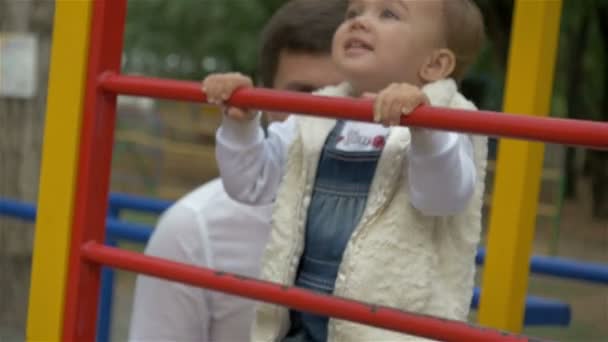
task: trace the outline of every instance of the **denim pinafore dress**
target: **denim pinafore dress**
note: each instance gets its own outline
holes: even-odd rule
[[[353,232],[358,224],[365,209],[369,191],[380,155],[382,151],[343,151],[336,148],[338,137],[344,125],[343,121],[339,121],[328,136],[320,157],[306,225],[305,247],[300,262],[295,282],[296,286],[327,294],[332,294],[343,253]],[[303,312],[290,311],[291,326],[284,342],[322,341],[327,341],[328,317],[320,316]]]

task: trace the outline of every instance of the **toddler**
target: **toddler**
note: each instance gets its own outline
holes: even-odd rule
[[[466,320],[472,295],[476,247],[480,237],[482,199],[486,164],[486,138],[419,128],[398,127],[399,119],[421,105],[470,109],[476,108],[458,92],[457,83],[476,56],[483,40],[483,19],[477,6],[470,0],[351,0],[344,21],[333,37],[332,58],[346,80],[342,85],[323,89],[318,95],[373,98],[376,124],[292,115],[286,122],[271,124],[267,138],[260,127],[258,114],[243,108],[228,107],[217,135],[217,159],[225,188],[234,199],[251,204],[274,203],[273,228],[265,253],[262,275],[267,280],[301,287],[320,292],[452,319]],[[395,341],[414,338],[384,330],[288,309],[270,304],[261,304],[258,308],[253,341]],[[208,76],[202,84],[210,102],[222,104],[238,87],[253,86],[249,77],[233,73]]]

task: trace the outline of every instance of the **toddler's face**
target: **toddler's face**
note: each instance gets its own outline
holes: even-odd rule
[[[332,50],[333,59],[346,78],[352,83],[356,90],[376,92],[393,82],[407,82],[412,84],[421,85],[419,71],[426,59],[437,49],[445,45],[443,0],[350,0],[345,20],[335,33]]]

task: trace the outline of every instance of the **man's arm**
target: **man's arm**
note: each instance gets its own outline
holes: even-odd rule
[[[179,283],[163,280],[139,274],[136,285],[130,330],[129,342],[166,341],[209,341],[209,331],[211,319],[210,307],[204,290]],[[187,208],[178,206],[173,206],[162,216],[145,250],[145,254],[199,266],[208,264],[203,252],[204,246],[200,238],[199,225],[193,212]]]

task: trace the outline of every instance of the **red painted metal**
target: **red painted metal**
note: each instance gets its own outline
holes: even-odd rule
[[[529,338],[471,325],[461,322],[436,318],[363,303],[338,297],[329,296],[294,287],[290,287],[200,267],[193,266],[106,246],[92,241],[85,244],[82,249],[82,256],[92,262],[113,267],[206,288],[240,296],[290,307],[300,310],[321,314],[401,332],[443,341],[463,342],[484,341],[531,341]]]
[[[98,75],[105,71],[120,72],[124,25],[126,13],[126,0],[96,0],[93,5],[92,24],[90,36],[89,56],[81,132],[78,170],[71,243],[70,248],[69,269],[63,329],[63,341],[94,341],[95,337],[98,306],[98,295],[100,284],[100,265],[88,263],[81,256],[81,247],[85,241],[104,242],[112,152],[115,124],[116,95],[103,92],[97,85]]]
[[[499,113],[495,112],[460,110],[423,106],[402,119],[402,124],[408,126],[430,128],[480,134],[499,137],[505,137],[587,147],[597,149],[608,149],[608,123]],[[306,114],[310,114],[365,121],[372,121],[373,104],[370,100],[315,96],[299,93],[257,88],[237,90],[228,102],[230,105],[252,108]],[[115,73],[105,73],[100,79],[100,85],[107,91],[113,93],[197,102],[203,102],[207,100],[198,82],[169,80],[164,79],[119,75]]]

